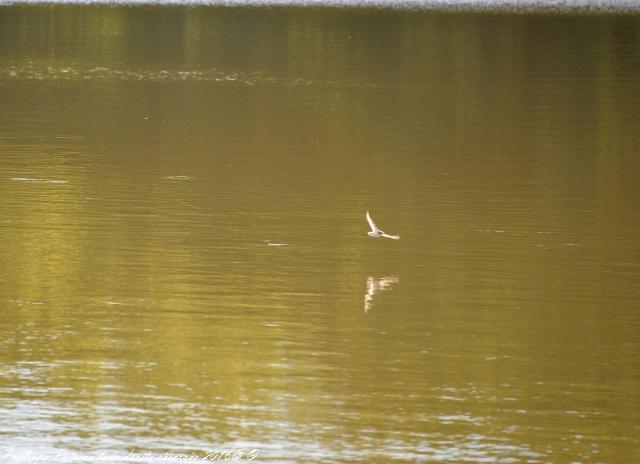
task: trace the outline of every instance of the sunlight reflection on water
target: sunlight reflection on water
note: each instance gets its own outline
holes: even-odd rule
[[[303,78],[291,78],[273,77],[263,73],[232,72],[213,69],[177,70],[122,70],[99,67],[88,69],[78,69],[70,67],[40,66],[28,63],[16,64],[5,63],[0,69],[0,79],[72,81],[80,80],[89,81],[111,81],[115,80],[130,81],[169,82],[196,82],[251,86],[260,85],[295,86],[320,86],[380,88],[388,87],[375,82],[365,80],[343,81],[321,80],[314,80]]]

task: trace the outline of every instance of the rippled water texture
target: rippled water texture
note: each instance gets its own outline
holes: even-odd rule
[[[640,3],[636,0],[0,0],[0,5],[43,5],[62,4],[146,6],[172,6],[195,7],[199,6],[284,7],[369,7],[385,9],[443,11],[456,12],[481,12],[540,13],[568,14],[630,13],[636,14],[640,12]]]
[[[358,9],[0,6],[0,454],[0,462],[28,462],[39,456],[52,462],[57,452],[93,463],[160,462],[160,455],[204,457],[213,450],[260,450],[255,462],[640,463],[640,23],[637,17],[455,14]],[[401,240],[367,237],[366,210],[383,230]]]

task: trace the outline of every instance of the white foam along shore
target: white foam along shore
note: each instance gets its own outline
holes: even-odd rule
[[[131,6],[142,5],[227,6],[295,6],[318,7],[359,7],[456,11],[482,11],[541,12],[576,13],[580,12],[595,13],[607,12],[614,13],[640,13],[640,0],[0,0],[0,5],[36,4],[46,4],[127,5]]]

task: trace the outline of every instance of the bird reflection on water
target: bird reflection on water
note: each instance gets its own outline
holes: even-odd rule
[[[366,283],[366,291],[364,297],[364,312],[367,313],[371,307],[371,303],[375,294],[379,291],[391,289],[392,285],[399,281],[399,277],[391,276],[376,278],[369,276]]]

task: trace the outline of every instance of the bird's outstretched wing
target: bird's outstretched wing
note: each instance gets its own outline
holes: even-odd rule
[[[383,232],[381,233],[382,237],[391,238],[389,239],[399,240],[400,238],[400,236],[396,235],[391,235]]]
[[[369,225],[374,233],[380,232],[376,225],[370,216],[368,210],[366,213],[366,218],[369,224]]]

